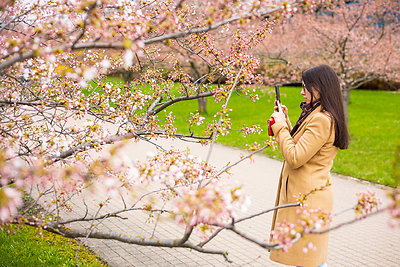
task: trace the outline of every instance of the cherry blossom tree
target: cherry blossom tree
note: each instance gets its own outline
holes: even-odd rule
[[[111,239],[138,245],[190,248],[202,252],[227,256],[227,252],[205,248],[206,244],[225,228],[267,249],[279,249],[286,248],[301,238],[304,233],[321,233],[329,223],[330,214],[313,213],[304,208],[299,210],[304,227],[293,232],[291,228],[278,226],[270,242],[262,242],[236,229],[235,224],[286,206],[301,207],[308,195],[300,195],[298,203],[272,208],[253,215],[239,217],[239,212],[248,206],[248,199],[243,193],[242,186],[224,182],[221,178],[230,168],[273,144],[269,141],[263,146],[253,146],[250,154],[218,171],[209,160],[213,145],[218,136],[228,134],[231,126],[229,100],[233,91],[237,89],[256,98],[246,85],[262,81],[255,71],[259,66],[259,59],[249,52],[270,33],[271,21],[279,17],[289,17],[299,9],[314,9],[315,3],[308,1],[168,1],[47,0],[31,1],[15,0],[1,4],[0,42],[1,46],[0,71],[1,86],[0,95],[0,220],[2,225],[29,224],[64,236]],[[113,218],[122,219],[127,212],[144,212],[150,215],[166,213],[185,230],[183,235],[174,239],[128,236],[121,233],[98,231],[96,224]],[[203,135],[180,134],[174,126],[174,114],[166,112],[166,108],[179,102],[198,99],[208,97],[220,103],[221,107]],[[202,159],[185,151],[166,150],[151,141],[158,138],[171,138],[211,145],[207,159]],[[159,147],[159,153],[150,156],[144,161],[134,161],[123,154],[121,149],[127,140],[149,142]],[[207,65],[209,71],[194,80],[183,66],[183,58],[194,57]],[[361,195],[355,210],[363,214],[376,209],[379,202],[373,194]],[[220,47],[211,32],[225,31],[228,26],[236,33]],[[112,82],[108,75],[121,71],[134,73],[126,83]],[[65,214],[77,208],[70,201],[78,196],[81,200],[82,216],[70,218]],[[191,113],[187,127],[204,123],[203,118],[199,113]],[[196,244],[189,239],[196,228],[205,233],[204,241]],[[243,126],[243,135],[260,133],[262,125]],[[116,209],[107,208],[111,199],[121,198],[121,205]],[[87,203],[86,195],[94,192],[100,197],[95,203]],[[217,77],[223,77],[225,85],[210,85]],[[399,206],[395,204],[390,207],[397,220]],[[71,227],[75,222],[87,223],[77,227]],[[398,201],[398,192],[393,191],[393,199]],[[39,207],[39,212],[30,213]]]
[[[265,76],[267,81],[288,82],[299,82],[300,72],[317,64],[328,64],[335,69],[342,82],[346,118],[348,118],[347,106],[349,102],[351,89],[357,88],[374,79],[381,79],[389,82],[400,80],[399,33],[400,19],[400,1],[345,1],[341,0],[326,6],[313,13],[307,12],[294,16],[286,23],[278,25],[273,32],[263,43],[258,50],[258,54],[264,59],[261,64],[267,73]]]

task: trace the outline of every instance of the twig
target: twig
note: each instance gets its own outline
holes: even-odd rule
[[[323,234],[332,231],[336,230],[346,225],[349,225],[359,221],[362,219],[372,216],[376,215],[385,211],[389,209],[389,206],[386,207],[367,214],[362,217],[353,219],[354,220],[347,221],[334,226],[320,231],[315,230],[311,230],[310,233],[313,234]]]
[[[235,223],[239,223],[243,221],[251,219],[278,209],[281,209],[291,207],[297,207],[301,205],[298,203],[291,203],[293,204],[288,204],[277,206],[273,208],[251,215],[242,218],[235,221]],[[205,245],[218,235],[222,230],[227,229],[223,227],[222,227],[217,230],[206,240],[198,244],[201,247]]]
[[[215,175],[218,176],[225,172],[231,168],[237,165],[243,161],[251,157],[255,154],[265,149],[270,146],[269,144],[253,152],[245,157],[242,158],[238,161],[234,163],[227,166]]]
[[[217,130],[220,125],[221,125],[222,119],[222,113],[219,119],[218,124],[214,129],[213,136],[213,137],[208,153],[206,158],[206,162],[208,163],[213,149],[213,147],[217,137]],[[237,75],[236,76],[235,80],[230,89],[229,95],[228,96],[225,102],[225,105],[224,105],[226,108],[229,101],[232,94],[233,90],[236,86],[239,80],[240,75],[242,70],[243,70],[244,66],[242,65]],[[200,180],[199,186],[201,185],[201,181]]]

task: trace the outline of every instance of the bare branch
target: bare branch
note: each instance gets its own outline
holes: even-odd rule
[[[102,220],[108,218],[119,218],[124,220],[127,219],[123,217],[119,214],[131,211],[141,211],[154,212],[165,213],[169,213],[170,211],[169,210],[159,209],[136,208],[125,208],[122,210],[106,214],[99,216],[89,217],[88,219],[87,214],[87,213],[82,217],[81,218],[69,219],[71,220],[56,222],[61,225],[69,224],[75,222],[82,222],[89,221]]]
[[[153,115],[158,113],[169,106],[175,103],[187,100],[191,100],[200,98],[205,97],[213,96],[214,94],[214,92],[205,92],[196,95],[186,96],[181,96],[173,99],[169,101],[164,103],[160,106],[154,110],[152,110],[149,112],[148,113],[149,115]]]
[[[144,115],[142,120],[145,121],[147,120],[147,118],[149,115],[153,110],[156,105],[162,100],[162,98],[160,95],[150,106],[145,115]]]
[[[222,255],[227,259],[228,252],[220,250],[205,249],[191,243],[187,241],[181,244],[178,243],[176,239],[166,239],[144,238],[128,236],[121,233],[108,232],[94,231],[88,233],[84,230],[72,229],[58,225],[53,223],[48,225],[48,226],[45,230],[71,238],[85,237],[89,238],[100,239],[107,239],[116,240],[125,243],[139,245],[144,246],[167,247],[173,248],[176,247],[187,248],[192,249],[199,252],[210,254],[217,254]]]

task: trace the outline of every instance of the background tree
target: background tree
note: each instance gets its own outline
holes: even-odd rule
[[[267,79],[271,81],[292,82],[299,82],[300,73],[306,69],[319,64],[328,64],[335,69],[342,82],[346,118],[348,118],[348,105],[350,98],[350,90],[361,86],[372,80],[381,79],[389,82],[400,80],[399,34],[400,18],[400,1],[338,1],[321,8],[315,13],[306,12],[293,17],[285,23],[276,27],[272,34],[263,43],[258,50],[258,54],[262,56]]]

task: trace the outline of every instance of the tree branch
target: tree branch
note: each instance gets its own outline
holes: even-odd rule
[[[235,224],[247,220],[251,219],[270,212],[276,210],[291,207],[297,207],[301,205],[298,203],[291,203],[293,204],[288,204],[277,206],[273,208],[251,215],[244,217],[235,221]],[[201,247],[205,245],[218,235],[222,230],[227,229],[223,227],[222,227],[217,230],[206,240],[198,244]]]
[[[91,141],[81,144],[62,152],[58,155],[52,155],[52,162],[56,162],[60,160],[64,159],[72,155],[77,152],[83,151],[87,149],[94,148],[98,144],[112,144],[119,141],[127,139],[138,138],[144,136],[153,134],[161,136],[166,135],[164,131],[146,132],[148,131],[139,131],[135,132],[130,132],[125,134],[109,136],[101,140]],[[207,140],[212,137],[207,137],[188,135],[176,133],[172,135],[175,137],[184,140],[184,138],[188,138],[202,140]]]
[[[81,222],[90,221],[101,220],[114,217],[115,218],[119,218],[124,220],[127,219],[123,217],[119,215],[119,214],[131,211],[145,211],[152,212],[167,213],[171,212],[169,210],[159,209],[136,208],[135,208],[125,208],[125,209],[118,211],[110,213],[109,213],[99,216],[92,217],[88,218],[86,213],[83,217],[80,218],[70,219],[71,220],[56,222],[61,225],[69,224],[75,222]]]
[[[91,4],[90,4],[86,13],[86,17],[84,19],[82,28],[81,32],[77,38],[76,38],[72,44],[71,49],[73,50],[75,46],[78,42],[84,35],[86,31],[87,24],[87,20],[88,20],[92,12],[96,7],[97,6],[97,2],[95,1]]]
[[[12,23],[21,17],[27,14],[33,10],[33,8],[30,9],[19,15],[15,17],[3,25],[2,26],[0,29],[0,33],[10,24]]]
[[[218,254],[224,256],[226,260],[228,260],[227,255],[229,254],[225,251],[219,250],[205,249],[191,243],[187,241],[181,244],[178,243],[176,239],[166,239],[144,238],[128,236],[121,233],[108,232],[108,233],[103,232],[99,231],[92,231],[88,233],[84,230],[74,229],[67,228],[62,226],[55,223],[50,223],[45,230],[71,238],[77,238],[81,237],[99,239],[107,239],[116,240],[125,243],[139,245],[144,246],[167,247],[172,248],[176,247],[187,248],[192,249],[199,252],[210,254]]]
[[[150,110],[150,112],[148,112],[148,115],[153,115],[158,113],[169,106],[173,104],[181,101],[197,99],[199,98],[213,96],[214,94],[214,92],[206,92],[195,95],[187,96],[181,96],[173,99],[169,101],[164,103],[160,106],[153,110]]]
[[[164,41],[170,39],[176,39],[184,37],[191,34],[202,33],[214,30],[224,25],[243,19],[252,17],[254,15],[252,13],[248,13],[241,16],[237,16],[224,20],[212,25],[205,27],[200,27],[163,35],[158,36],[146,39],[142,42],[146,45]],[[64,45],[53,48],[53,51],[65,51],[69,49],[74,50],[79,50],[92,48],[93,49],[118,49],[120,50],[125,49],[124,42],[105,42],[91,41],[93,42],[88,42],[76,44],[73,46],[68,46]],[[31,58],[35,57],[36,52],[32,51],[22,53],[0,64],[0,70],[4,70],[16,63]],[[276,8],[270,9],[260,14],[260,17],[264,17],[268,15],[276,12],[282,9],[282,7],[278,7]],[[137,37],[136,41],[140,39],[142,37]],[[295,0],[292,4],[297,2]]]

